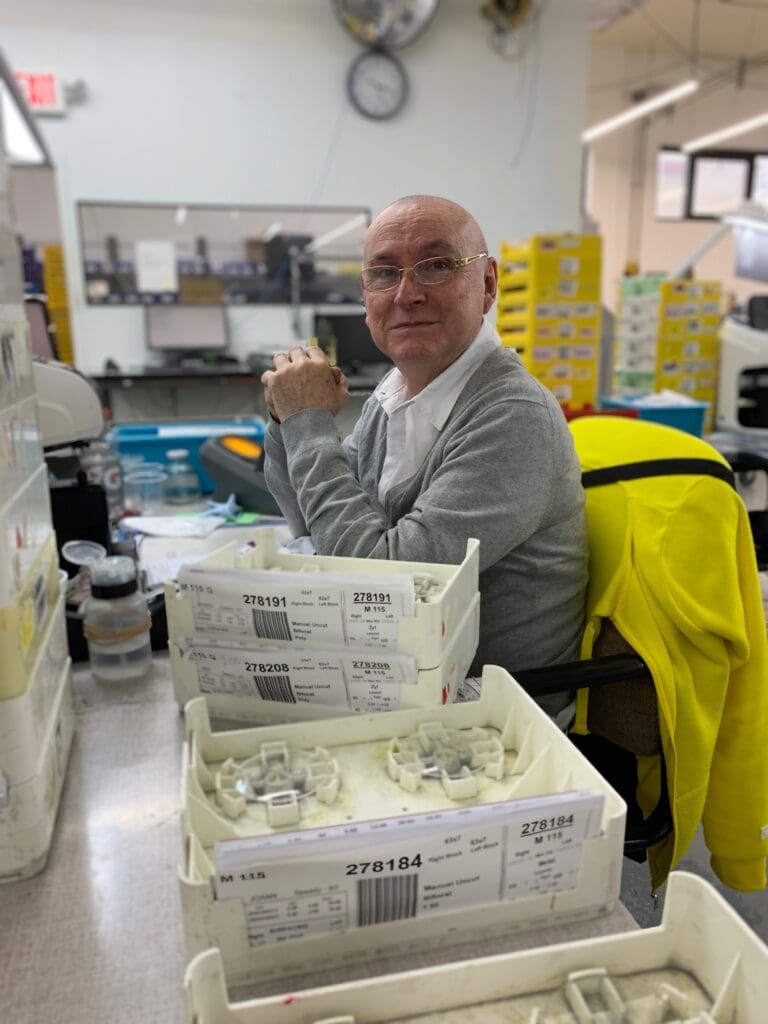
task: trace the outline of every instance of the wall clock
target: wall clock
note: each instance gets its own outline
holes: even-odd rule
[[[350,67],[347,79],[347,89],[350,100],[358,111],[365,116],[377,120],[384,120],[392,117],[402,109],[408,94],[408,80],[404,67],[396,57],[384,50],[378,49],[369,49],[358,56]]]

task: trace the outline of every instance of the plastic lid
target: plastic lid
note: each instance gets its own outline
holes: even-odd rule
[[[66,560],[75,565],[88,565],[100,559],[104,559],[107,554],[106,548],[96,542],[85,540],[72,540],[65,543],[61,549],[61,553]]]
[[[91,579],[93,584],[101,585],[108,584],[124,584],[136,578],[135,564],[132,558],[125,556],[108,556],[100,559],[91,566]]]
[[[169,460],[178,459],[184,459],[188,457],[189,453],[188,449],[181,448],[177,449],[171,449],[166,452],[167,457]]]
[[[96,561],[90,566],[91,580],[91,594],[96,597],[119,597],[135,592],[137,588],[136,569],[133,559],[125,556],[109,556]]]

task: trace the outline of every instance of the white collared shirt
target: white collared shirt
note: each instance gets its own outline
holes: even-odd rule
[[[385,497],[390,488],[414,475],[433,446],[469,378],[493,350],[502,344],[496,331],[484,318],[477,336],[464,352],[433,381],[413,398],[408,399],[406,382],[399,370],[394,369],[373,393],[387,416],[387,434],[386,455],[378,487],[379,502],[383,505]]]

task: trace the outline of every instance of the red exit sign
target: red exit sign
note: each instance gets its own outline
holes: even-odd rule
[[[61,85],[57,77],[51,73],[39,73],[16,71],[14,76],[24,99],[32,112],[40,114],[63,114],[65,110]]]

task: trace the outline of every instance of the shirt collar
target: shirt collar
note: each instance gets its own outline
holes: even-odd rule
[[[405,380],[397,368],[393,369],[375,389],[374,395],[388,416],[401,406],[417,404],[421,411],[438,431],[442,428],[467,380],[493,349],[501,345],[500,336],[484,317],[479,331],[466,350],[433,381],[413,398],[408,400]]]

